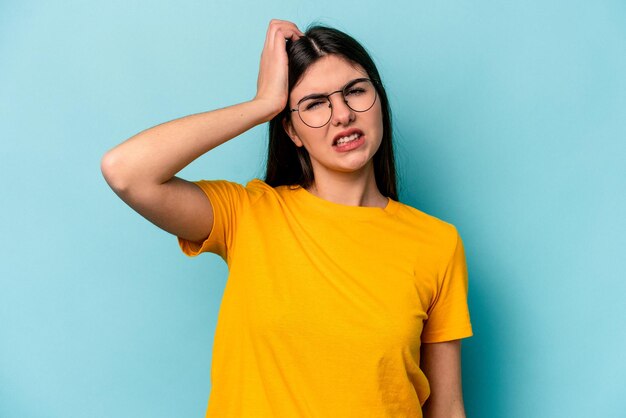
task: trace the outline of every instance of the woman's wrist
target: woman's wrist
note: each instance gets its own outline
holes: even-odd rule
[[[249,102],[254,105],[257,110],[258,108],[258,113],[261,120],[259,123],[268,122],[283,111],[284,106],[277,102],[278,101],[262,98],[258,98],[256,97]]]

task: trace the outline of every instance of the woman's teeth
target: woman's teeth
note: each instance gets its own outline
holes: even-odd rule
[[[353,141],[359,138],[360,136],[360,134],[356,133],[349,136],[340,138],[336,143],[336,145],[341,145],[348,142]]]

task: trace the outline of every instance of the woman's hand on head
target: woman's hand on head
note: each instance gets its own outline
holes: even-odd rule
[[[286,49],[286,40],[297,41],[303,34],[294,23],[288,21],[273,19],[270,23],[267,32],[264,47],[261,56],[260,66],[257,84],[257,93],[254,100],[264,103],[271,108],[274,116],[281,112],[287,104],[288,98],[288,59]]]

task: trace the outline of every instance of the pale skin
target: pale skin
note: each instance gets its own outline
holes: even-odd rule
[[[290,119],[283,122],[283,126],[296,146],[306,148],[309,154],[315,175],[315,183],[310,191],[327,200],[346,205],[357,206],[372,206],[385,207],[389,200],[379,192],[375,181],[373,163],[373,157],[381,144],[382,136],[382,112],[379,99],[367,112],[355,112],[346,105],[340,94],[331,96],[332,116],[328,124],[319,128],[312,128],[303,123],[297,114],[293,112]],[[325,94],[340,89],[350,81],[358,78],[367,77],[367,73],[360,66],[355,68],[343,59],[331,54],[320,59],[308,68],[305,74],[291,92],[290,96],[289,107],[294,108],[299,99],[312,92]],[[334,150],[332,146],[333,139],[342,132],[354,127],[364,132],[365,142],[364,146],[342,154]]]
[[[158,125],[138,133],[107,152],[102,158],[101,169],[108,184],[121,199],[146,219],[167,232],[191,241],[202,242],[210,234],[214,216],[212,206],[203,191],[196,185],[175,175],[195,159],[255,126],[270,121],[289,103],[292,108],[302,96],[312,93],[328,93],[339,89],[349,81],[366,75],[362,68],[350,65],[344,60],[335,56],[324,57],[311,66],[291,92],[288,91],[288,62],[284,39],[296,40],[305,35],[291,22],[274,19],[269,24],[261,57],[255,97],[251,100],[220,109],[187,116]],[[341,94],[331,96],[333,111],[331,121],[322,128],[311,128],[305,125],[295,113],[283,125],[294,145],[308,149],[314,171],[315,181],[309,191],[321,198],[343,205],[385,207],[389,201],[376,187],[372,158],[382,141],[382,113],[379,100],[368,112],[353,112],[341,99]],[[431,395],[424,407],[424,416],[428,418],[465,418],[461,385],[460,340],[450,342],[422,344],[421,367],[431,384]],[[366,139],[364,145],[347,153],[339,153],[331,148],[332,140],[338,133],[355,126],[363,131]]]

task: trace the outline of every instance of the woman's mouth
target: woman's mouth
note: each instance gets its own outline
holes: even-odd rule
[[[357,148],[363,144],[365,139],[364,135],[359,133],[354,133],[344,137],[338,138],[333,145],[333,148],[337,151],[348,151]]]
[[[339,138],[337,141],[335,141],[334,145],[339,145],[347,143],[355,140],[359,138],[360,136],[360,134],[358,133],[354,133],[354,134],[347,136]]]

